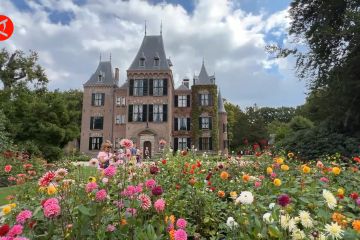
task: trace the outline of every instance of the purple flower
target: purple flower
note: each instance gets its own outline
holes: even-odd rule
[[[284,207],[291,203],[291,201],[290,197],[286,194],[281,194],[278,198],[277,200],[278,204],[282,206],[283,207]]]
[[[159,168],[155,166],[151,166],[150,169],[150,173],[153,174],[157,174],[159,172]]]
[[[158,196],[162,195],[163,191],[162,187],[161,186],[157,186],[152,189],[152,194],[156,196]]]
[[[356,202],[359,207],[360,205],[360,198],[357,198]]]

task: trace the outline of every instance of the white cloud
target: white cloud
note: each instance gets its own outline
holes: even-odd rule
[[[113,67],[120,67],[122,83],[126,77],[126,71],[140,46],[144,32],[144,20],[147,20],[148,35],[159,34],[161,20],[163,24],[163,35],[167,56],[171,58],[174,65],[173,69],[176,83],[180,83],[184,76],[191,77],[199,72],[203,56],[209,73],[216,73],[217,83],[222,91],[222,95],[230,101],[243,106],[257,103],[262,106],[298,105],[304,103],[305,84],[297,81],[293,73],[293,60],[273,60],[265,53],[266,39],[272,36],[277,38],[285,33],[289,23],[286,10],[281,10],[269,16],[263,13],[256,15],[243,11],[236,2],[228,0],[197,0],[194,11],[190,14],[180,5],[164,4],[152,5],[146,1],[136,0],[127,1],[113,0],[88,0],[86,5],[80,7],[70,0],[42,0],[29,2],[32,12],[20,11],[8,0],[2,0],[0,11],[11,17],[15,24],[15,32],[12,38],[4,43],[11,50],[18,48],[24,50],[31,49],[39,52],[40,62],[44,67],[50,79],[49,87],[62,89],[81,88],[96,69],[100,51],[103,58],[108,58],[111,51]],[[74,17],[68,25],[50,22],[49,11],[71,11]]]

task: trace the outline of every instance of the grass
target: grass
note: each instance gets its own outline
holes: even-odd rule
[[[5,187],[0,188],[0,206],[7,204],[8,204],[8,200],[7,202],[6,198],[8,195],[12,195],[16,194],[16,193],[19,188],[19,186],[15,186],[17,185],[13,186]]]

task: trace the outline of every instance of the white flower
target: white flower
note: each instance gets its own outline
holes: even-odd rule
[[[337,205],[337,201],[333,194],[329,191],[325,189],[323,189],[323,194],[322,194],[325,199],[325,200],[327,204],[330,209],[334,209]]]
[[[263,221],[269,224],[274,222],[273,218],[272,217],[270,212],[268,212],[264,214],[263,217]]]
[[[105,177],[102,179],[102,181],[105,185],[106,184],[108,183],[109,179]]]
[[[234,229],[234,228],[238,227],[238,223],[235,221],[233,217],[228,217],[226,224],[230,229]]]
[[[290,232],[292,232],[296,230],[297,228],[298,219],[296,218],[291,218],[288,223],[288,228]]]
[[[235,201],[236,204],[240,203],[245,204],[252,204],[254,200],[253,194],[251,192],[247,191],[242,191],[244,192],[241,192],[239,196]]]
[[[97,158],[93,158],[89,160],[89,166],[93,167],[97,167],[99,162]]]
[[[309,212],[305,211],[302,211],[302,209],[299,213],[300,220],[302,225],[306,228],[310,228],[313,227],[313,221],[311,217]]]
[[[293,240],[298,240],[305,239],[306,235],[305,234],[302,230],[296,229],[292,232],[292,234],[291,235]]]
[[[275,203],[270,203],[269,205],[269,209],[273,209],[275,207]]]
[[[280,218],[280,224],[283,229],[287,229],[289,225],[290,217],[287,213],[286,215],[281,215]]]
[[[321,234],[320,232],[318,237],[314,237],[311,233],[309,236],[309,239],[312,240],[326,240],[326,236],[322,233]]]
[[[328,236],[330,236],[335,239],[342,239],[343,232],[344,232],[341,228],[341,226],[336,223],[332,222],[330,226],[330,224],[326,224],[325,227],[325,231],[326,231]]]

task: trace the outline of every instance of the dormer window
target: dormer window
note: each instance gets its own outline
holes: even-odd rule
[[[100,71],[98,77],[98,82],[103,82],[103,81],[105,77],[105,76],[104,72]]]
[[[159,57],[155,57],[154,60],[154,66],[158,67],[159,65]]]
[[[141,59],[140,57],[139,66],[144,67],[145,65],[145,58],[142,57]]]

